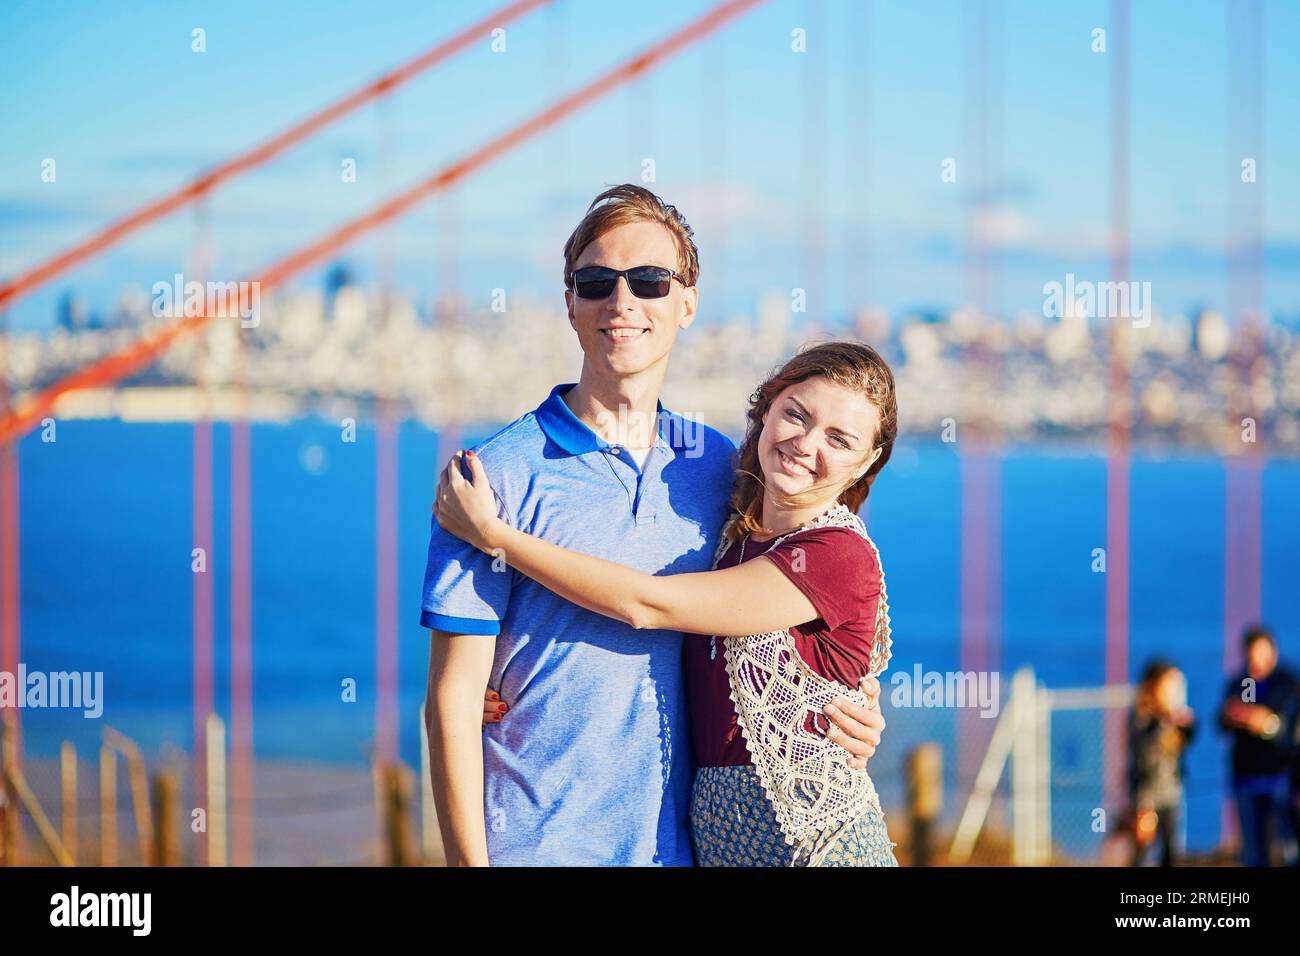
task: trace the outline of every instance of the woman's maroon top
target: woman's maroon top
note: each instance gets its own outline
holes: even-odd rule
[[[797,652],[815,673],[853,688],[868,671],[881,585],[881,567],[869,542],[851,528],[828,525],[761,542],[743,539],[745,562],[762,556],[774,563],[809,600],[818,614],[816,619],[790,629]],[[738,725],[726,670],[724,638],[716,638],[716,658],[710,659],[710,637],[688,634],[684,640],[683,659],[695,758],[698,767],[739,766],[752,762]],[[740,564],[741,540],[729,544],[716,565],[719,570]],[[823,717],[817,726],[826,729]]]

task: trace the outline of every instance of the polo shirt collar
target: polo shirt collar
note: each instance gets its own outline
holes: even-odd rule
[[[546,436],[569,454],[578,455],[609,448],[610,444],[596,434],[572,412],[562,398],[577,383],[565,383],[554,387],[547,398],[534,412],[539,425]],[[657,401],[656,417],[657,426],[660,439],[656,444],[672,451],[669,420],[671,413],[665,414],[661,401]]]

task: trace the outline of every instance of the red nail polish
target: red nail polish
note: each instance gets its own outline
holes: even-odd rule
[[[503,713],[508,710],[508,705],[504,703],[499,703],[498,710]]]

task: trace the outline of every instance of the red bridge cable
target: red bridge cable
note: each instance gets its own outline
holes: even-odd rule
[[[704,36],[763,0],[727,0],[690,24],[565,97],[543,111],[322,238],[272,264],[251,280],[258,283],[263,294],[439,191],[451,185],[550,126]],[[176,319],[122,349],[87,366],[48,387],[0,420],[0,445],[22,435],[51,410],[59,397],[71,390],[110,386],[139,370],[172,345],[180,337],[205,325],[215,315],[205,314]]]
[[[82,242],[42,262],[0,286],[0,310],[7,308],[23,296],[76,265],[117,243],[136,230],[179,209],[209,193],[220,183],[264,163],[281,152],[372,100],[387,95],[400,85],[463,49],[487,32],[553,0],[517,0],[414,58],[249,150],[227,160],[188,183],[117,220]]]

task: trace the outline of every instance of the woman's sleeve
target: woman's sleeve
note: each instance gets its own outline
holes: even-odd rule
[[[815,641],[799,648],[807,663],[818,673],[852,686],[860,676],[869,673],[876,613],[881,591],[881,570],[874,548],[859,534],[851,528],[834,527],[818,529],[793,536],[765,554],[810,601],[825,626]]]
[[[809,600],[828,628],[835,629],[862,616],[866,606],[878,596],[880,588],[880,569],[873,550],[857,532],[849,528],[831,527],[792,536],[765,554]]]

